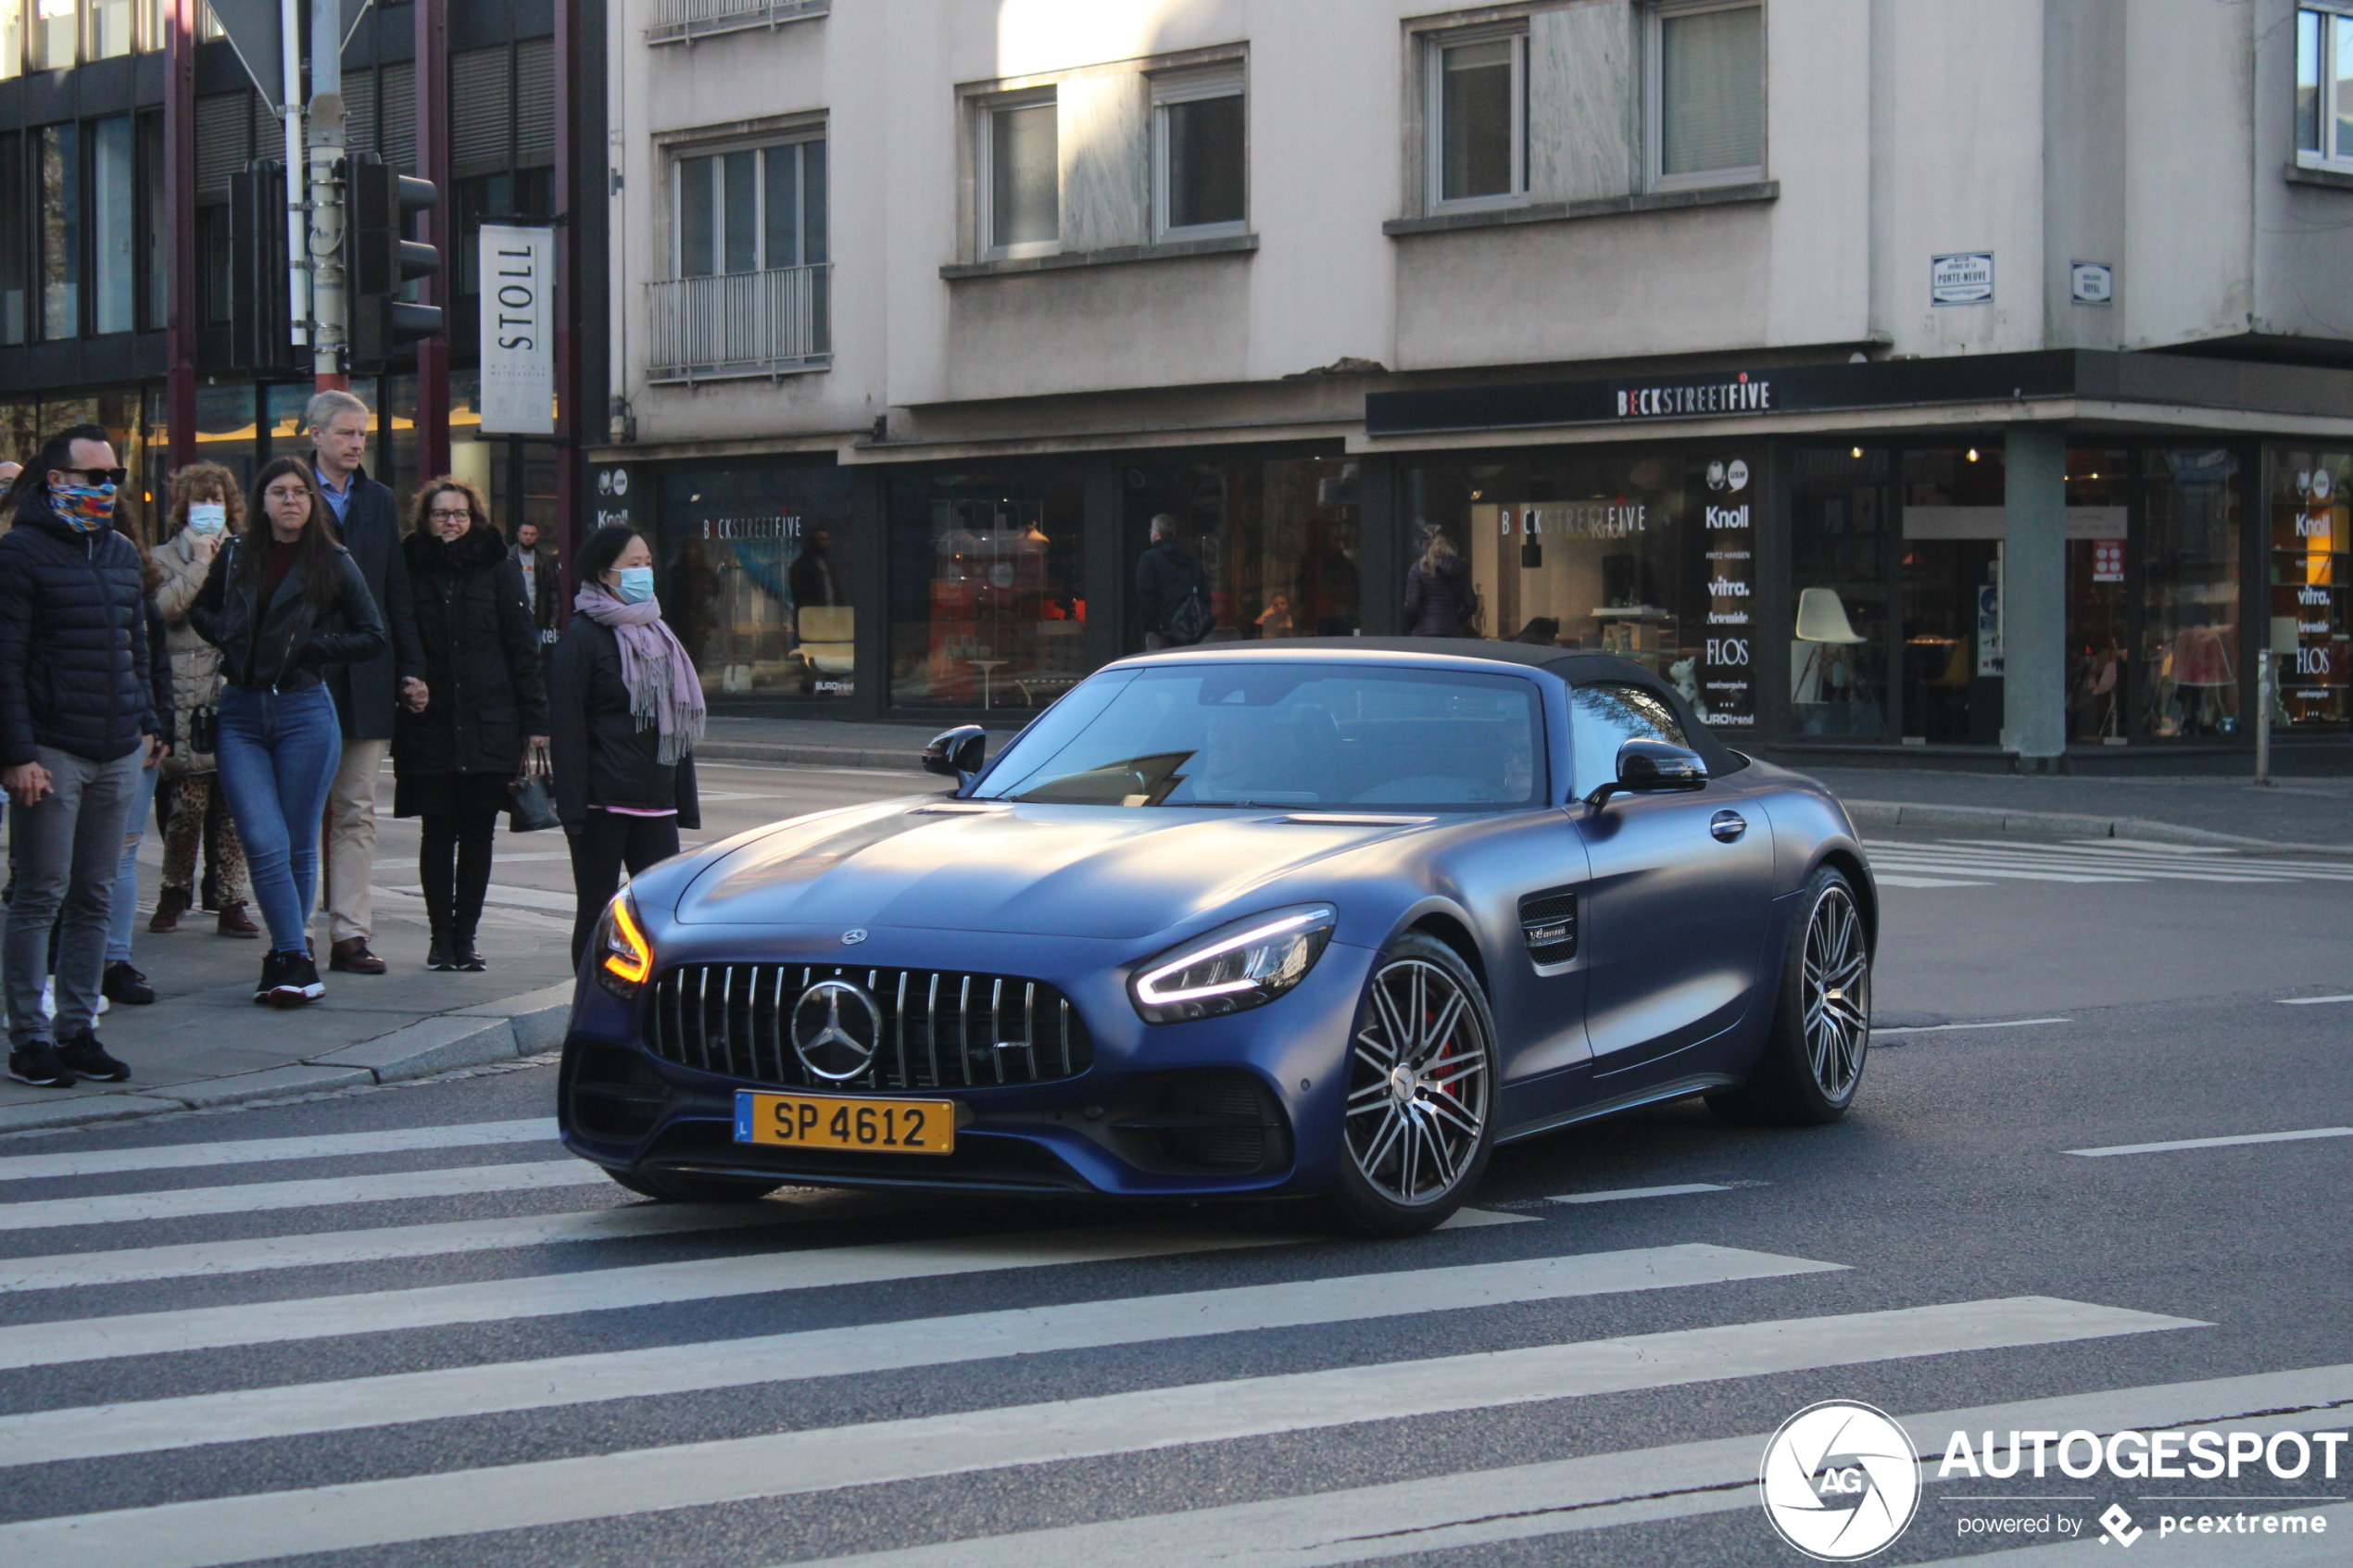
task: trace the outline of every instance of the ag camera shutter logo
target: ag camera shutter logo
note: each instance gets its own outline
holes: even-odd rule
[[[1920,1482],[1915,1446],[1896,1422],[1872,1406],[1834,1399],[1809,1406],[1787,1420],[1768,1443],[1760,1471],[1759,1498],[1771,1525],[1793,1548],[1820,1562],[1851,1562],[1873,1555],[1895,1540],[1907,1528],[1919,1503]]]

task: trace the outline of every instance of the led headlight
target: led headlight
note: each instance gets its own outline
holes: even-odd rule
[[[1277,999],[1303,979],[1329,941],[1337,913],[1330,905],[1313,905],[1277,910],[1231,922],[1145,962],[1131,981],[1131,996],[1139,1013],[1147,1022],[1164,1023],[1227,1014],[1258,1007]]]
[[[652,947],[644,934],[627,891],[617,895],[608,905],[600,920],[591,945],[595,978],[603,988],[622,999],[635,999],[649,977],[653,965]]]

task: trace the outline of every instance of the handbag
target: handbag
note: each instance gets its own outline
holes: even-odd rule
[[[191,752],[208,756],[218,750],[218,709],[210,703],[193,708],[190,713],[186,744]]]
[[[552,797],[552,771],[546,753],[535,747],[525,759],[523,772],[509,784],[510,799],[510,832],[519,834],[547,830],[560,825]]]

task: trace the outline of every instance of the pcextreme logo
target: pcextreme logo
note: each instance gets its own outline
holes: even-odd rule
[[[1920,1479],[1915,1447],[1901,1426],[1884,1412],[1856,1401],[1831,1400],[1806,1407],[1786,1421],[1768,1443],[1760,1470],[1760,1499],[1769,1521],[1785,1541],[1804,1554],[1824,1562],[1852,1562],[1872,1555],[1894,1542],[1908,1526],[1919,1499]]]

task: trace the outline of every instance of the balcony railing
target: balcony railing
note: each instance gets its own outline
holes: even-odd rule
[[[824,368],[830,362],[829,263],[766,270],[649,282],[652,349],[648,371],[651,381],[672,383],[784,374]]]
[[[690,42],[703,37],[758,28],[775,28],[791,21],[826,14],[831,0],[651,0],[651,19],[646,33],[648,44]]]

